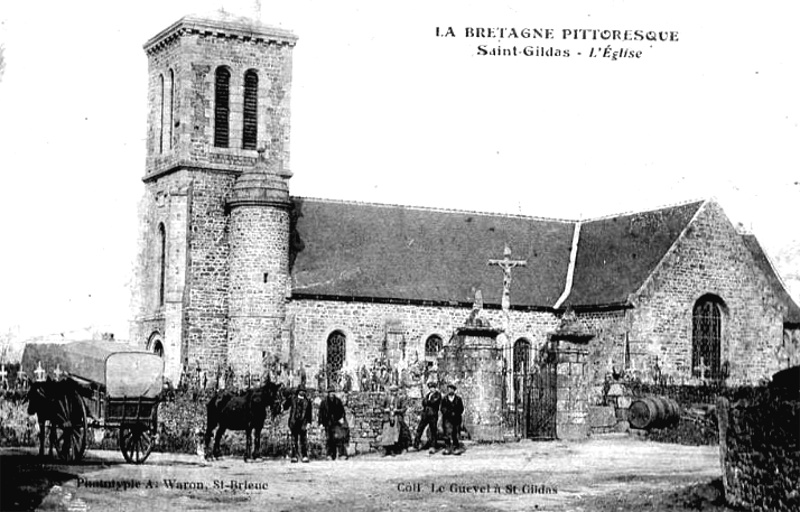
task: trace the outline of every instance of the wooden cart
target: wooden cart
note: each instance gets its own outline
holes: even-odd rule
[[[164,360],[155,354],[113,342],[87,341],[62,344],[27,344],[22,359],[22,368],[41,393],[44,405],[38,405],[39,410],[28,411],[37,414],[41,423],[46,420],[49,430],[46,438],[60,459],[71,462],[80,460],[85,454],[88,428],[119,428],[119,447],[126,461],[139,464],[145,461],[153,448],[157,426],[157,408],[163,385]]]

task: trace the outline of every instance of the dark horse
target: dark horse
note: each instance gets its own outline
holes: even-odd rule
[[[207,458],[215,458],[220,456],[219,444],[225,430],[246,430],[246,449],[244,458],[247,462],[251,455],[251,435],[254,434],[254,449],[252,455],[253,460],[257,460],[260,455],[260,439],[266,416],[266,409],[270,409],[273,417],[280,415],[282,407],[281,392],[282,385],[267,380],[261,387],[248,390],[240,395],[225,391],[216,393],[207,404],[207,426],[205,434],[204,444]],[[212,432],[217,428],[213,450],[210,455],[208,450]]]
[[[26,396],[29,415],[36,414],[39,427],[39,457],[44,456],[46,429],[48,422],[50,427],[49,446],[48,454],[52,456],[57,440],[62,444],[60,456],[65,458],[70,449],[79,454],[83,451],[83,446],[69,446],[72,441],[78,441],[62,431],[62,439],[56,439],[56,426],[78,424],[82,421],[83,411],[76,406],[73,397],[77,397],[79,393],[78,386],[71,380],[56,381],[48,379],[46,381],[36,382],[31,384]]]

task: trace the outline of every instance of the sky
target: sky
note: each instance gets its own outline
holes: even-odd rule
[[[132,267],[137,248],[137,205],[144,189],[147,71],[143,42],[186,14],[224,10],[294,31],[299,37],[294,56],[292,93],[291,186],[292,195],[580,219],[657,207],[700,198],[716,198],[732,220],[756,234],[783,274],[800,276],[800,230],[797,225],[800,196],[800,72],[795,31],[800,8],[793,2],[649,2],[409,1],[403,2],[222,0],[110,2],[16,1],[0,3],[0,43],[4,64],[0,82],[0,227],[4,244],[0,259],[0,331],[26,337],[93,328],[127,339]],[[677,31],[677,42],[563,39],[563,30]],[[552,29],[551,39],[467,37],[468,28]],[[478,46],[507,48],[570,51],[570,57],[481,55]],[[590,56],[606,49],[642,53],[638,59]],[[443,33],[451,26],[456,37],[436,37]]]

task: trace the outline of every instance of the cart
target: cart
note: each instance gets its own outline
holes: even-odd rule
[[[23,353],[22,369],[40,390],[44,405],[38,405],[40,410],[28,410],[37,415],[41,425],[49,424],[50,446],[61,460],[72,462],[82,459],[87,447],[87,428],[119,429],[119,447],[127,463],[141,464],[147,459],[155,443],[158,404],[163,385],[164,360],[155,354],[118,343],[101,341],[83,341],[61,344],[27,344]]]

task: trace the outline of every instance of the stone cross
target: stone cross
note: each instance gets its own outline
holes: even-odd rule
[[[33,372],[35,376],[37,381],[40,382],[45,380],[46,372],[42,367],[41,361],[39,361],[38,364],[37,368]]]
[[[54,374],[57,380],[60,380],[62,374],[66,373],[64,372],[60,369],[60,365],[57,365],[56,369],[54,370]]]
[[[0,381],[3,385],[7,384],[7,377],[8,373],[5,368],[5,365],[0,365]]]
[[[516,267],[525,267],[528,261],[522,260],[511,260],[511,250],[507,244],[504,250],[504,258],[501,260],[493,259],[488,261],[489,266],[499,266],[503,272],[503,292],[501,301],[501,305],[505,320],[505,328],[508,329],[510,310],[510,298],[511,270]]]
[[[700,372],[700,376],[701,380],[705,380],[706,378],[706,372],[711,369],[710,368],[709,366],[705,364],[703,356],[702,358],[701,356],[699,365],[696,367],[698,368]]]

